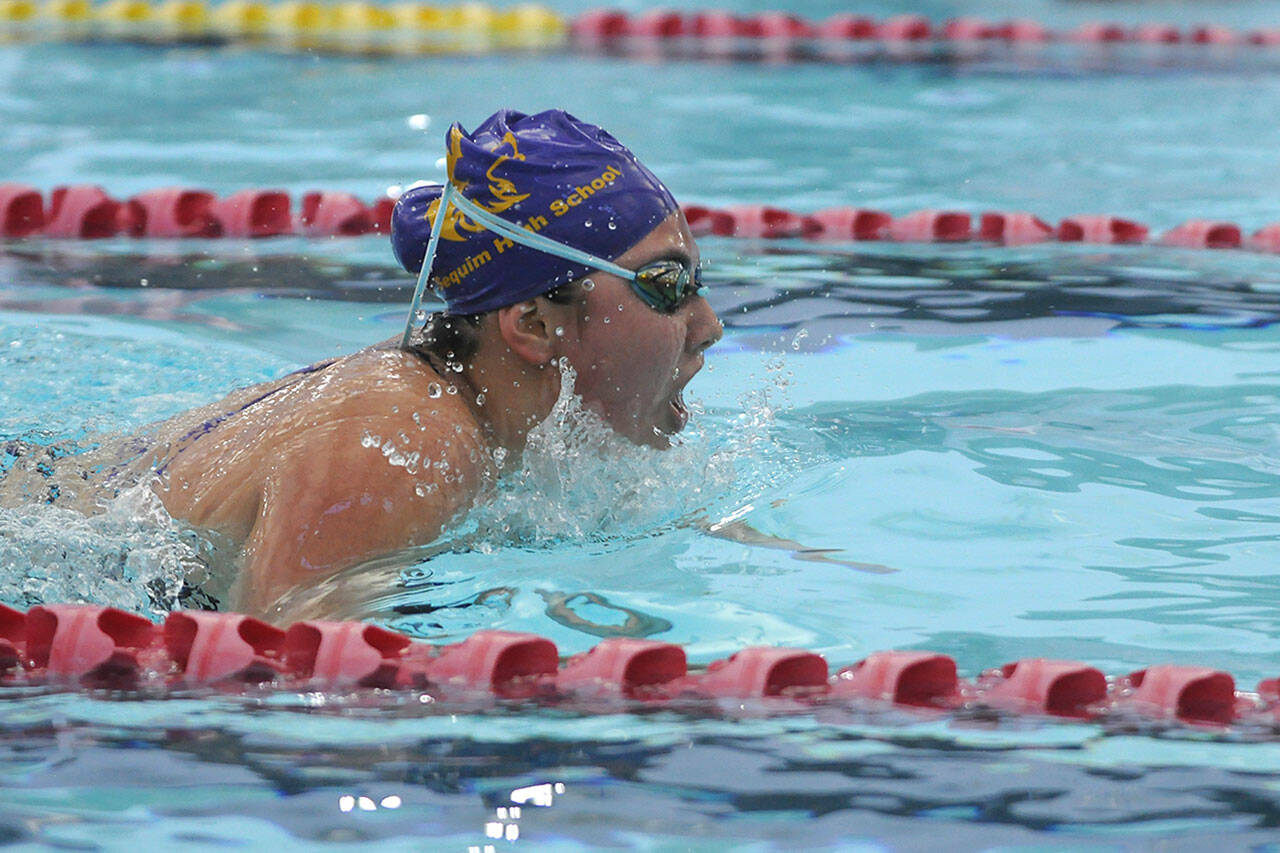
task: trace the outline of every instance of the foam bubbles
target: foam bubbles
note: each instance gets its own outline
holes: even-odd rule
[[[561,363],[561,393],[549,416],[531,431],[518,468],[503,475],[491,499],[473,510],[466,524],[485,542],[472,543],[491,548],[512,544],[549,544],[577,541],[603,542],[627,540],[673,524],[686,524],[712,511],[742,486],[735,463],[748,430],[732,429],[728,445],[717,447],[712,436],[693,428],[664,451],[637,445],[614,432],[599,416],[587,410],[573,390],[575,377],[573,369]]]
[[[144,484],[126,491],[107,504],[103,513],[87,517],[73,510],[44,503],[0,509],[0,600],[24,609],[43,603],[93,603],[161,616],[176,606],[184,577],[199,579],[208,572],[200,558],[209,548],[194,531],[174,524],[156,495]]]

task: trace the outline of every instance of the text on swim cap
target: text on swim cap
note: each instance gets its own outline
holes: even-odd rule
[[[562,216],[569,212],[571,208],[576,206],[594,194],[610,185],[623,174],[614,166],[610,166],[598,177],[592,180],[588,185],[576,187],[573,192],[567,195],[562,199],[556,199],[550,203],[550,211],[557,217]]]
[[[585,185],[576,187],[562,198],[553,200],[549,205],[549,211],[557,217],[562,216],[598,192],[607,188],[623,175],[616,166],[609,166],[597,177]],[[487,250],[470,256],[461,264],[444,274],[434,277],[434,284],[445,291],[458,284],[473,271],[491,261],[494,255]],[[545,216],[535,215],[520,226],[530,231],[539,231],[550,222]],[[450,213],[450,219],[461,222],[462,226],[468,230],[483,230],[483,226],[465,219],[460,210]],[[497,236],[492,240],[494,249],[499,255],[516,244],[508,238]],[[432,219],[436,209],[434,205],[428,211],[425,218]],[[459,236],[452,239],[465,239]]]

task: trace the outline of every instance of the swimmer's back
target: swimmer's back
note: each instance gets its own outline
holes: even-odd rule
[[[205,428],[198,414],[167,425],[164,431],[176,439],[159,467],[155,489],[172,516],[227,535],[244,546],[245,566],[239,606],[261,609],[289,586],[325,575],[369,557],[430,541],[453,516],[472,502],[491,474],[491,462],[479,425],[465,401],[419,356],[400,350],[368,349],[274,384],[248,389],[219,404],[224,412],[253,399],[253,404]]]

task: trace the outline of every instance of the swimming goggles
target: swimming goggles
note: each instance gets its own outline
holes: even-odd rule
[[[463,196],[451,182],[447,182],[433,223],[400,347],[407,347],[427,284],[443,225],[450,205],[493,232],[533,249],[615,275],[630,284],[634,292],[650,307],[662,313],[674,313],[691,293],[703,293],[700,266],[692,268],[674,259],[662,259],[646,264],[637,270],[629,270],[611,262],[523,228],[488,211]]]

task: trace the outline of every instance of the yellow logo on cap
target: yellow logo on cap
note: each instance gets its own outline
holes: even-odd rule
[[[491,150],[496,153],[509,145],[511,154],[501,153],[486,171],[490,200],[475,198],[470,200],[489,212],[500,213],[529,197],[530,193],[518,194],[514,182],[495,173],[499,167],[508,160],[524,160],[525,156],[519,152],[516,137],[509,130],[500,142]],[[454,241],[464,241],[472,234],[484,231],[485,227],[466,218],[461,211],[454,208],[448,211],[441,233],[442,238]],[[463,136],[459,128],[455,126],[450,129],[447,157],[447,169],[448,179],[460,193],[470,184],[455,179],[455,165],[462,156],[461,145]],[[441,199],[436,199],[429,205],[424,217],[428,222],[434,223]]]

